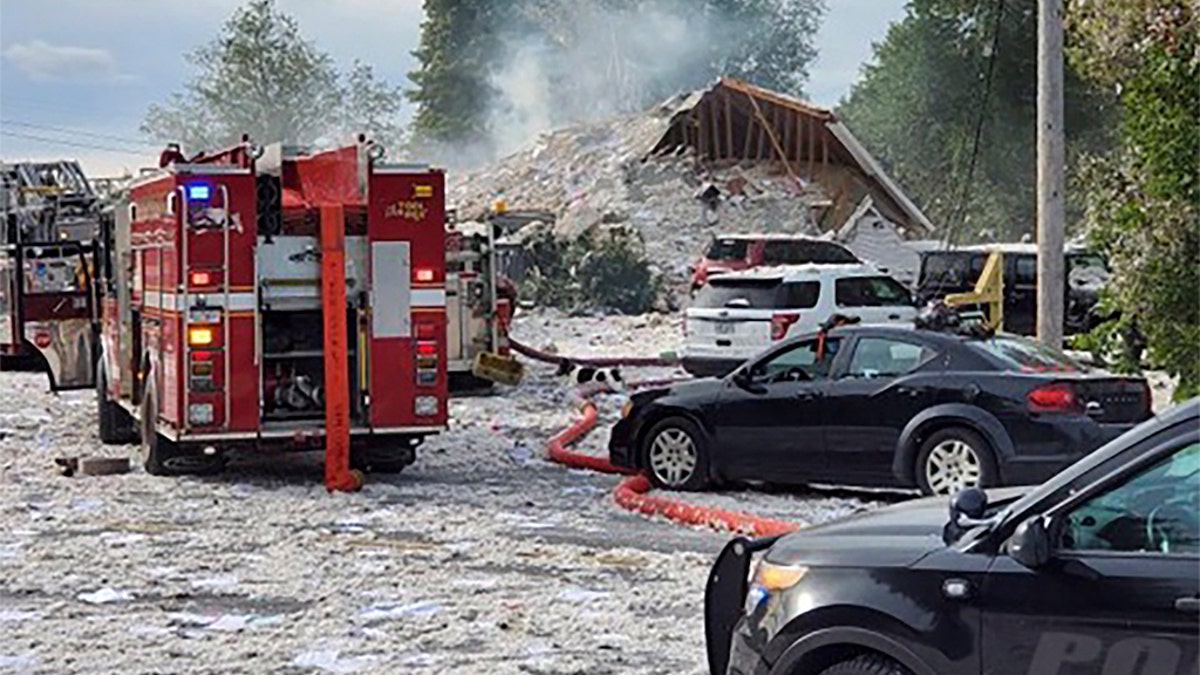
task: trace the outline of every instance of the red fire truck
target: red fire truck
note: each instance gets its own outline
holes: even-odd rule
[[[93,242],[102,220],[108,215],[77,162],[67,160],[50,162],[0,163],[0,368],[30,368],[47,372],[52,390],[87,388],[92,387],[95,304],[91,279],[94,251]]]
[[[326,485],[347,490],[356,480],[347,467],[394,472],[411,463],[422,439],[445,428],[447,417],[444,196],[444,173],[429,167],[383,163],[381,149],[359,138],[359,144],[323,151],[277,145],[255,148],[249,142],[189,163],[175,163],[132,184],[110,231],[103,233],[101,354],[97,371],[101,439],[125,443],[140,435],[143,462],[149,473],[209,472],[220,467],[225,450],[326,447]]]

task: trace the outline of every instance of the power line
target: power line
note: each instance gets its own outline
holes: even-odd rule
[[[109,146],[59,139],[16,132],[0,129],[0,135],[42,142],[50,144],[102,150],[118,152],[146,157],[148,153],[144,151],[138,151],[127,148]]]
[[[969,205],[972,185],[972,181],[981,142],[982,133],[987,111],[987,102],[990,96],[998,51],[1001,25],[1001,21],[1004,11],[1004,0],[997,0],[994,17],[992,42],[985,79],[983,92],[979,105],[979,114],[975,128],[971,152],[961,198],[954,212],[954,216],[951,221],[951,230],[947,239],[953,243],[956,234],[955,229],[960,229],[963,224],[959,218],[965,218],[965,213]]]
[[[51,132],[65,133],[136,144],[157,147],[159,144],[143,139],[136,139],[116,135],[93,132],[75,128],[41,124],[9,119],[0,119],[0,124],[11,125]]]

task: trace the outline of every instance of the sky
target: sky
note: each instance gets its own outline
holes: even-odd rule
[[[0,0],[0,157],[7,161],[69,157],[79,159],[92,177],[117,175],[156,163],[158,148],[137,131],[147,107],[180,90],[192,71],[183,54],[211,40],[242,0]],[[347,68],[357,58],[373,65],[378,75],[394,83],[407,84],[422,18],[421,0],[277,0],[281,10],[296,17],[305,36]],[[904,0],[827,0],[829,10],[817,40],[818,56],[806,90],[813,103],[832,107],[850,89],[862,64],[872,56],[872,43],[882,39],[890,22],[903,16]]]

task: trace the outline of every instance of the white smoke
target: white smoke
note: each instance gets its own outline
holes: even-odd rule
[[[537,29],[507,40],[500,62],[492,71],[490,82],[495,92],[488,119],[493,151],[502,157],[545,131],[568,124],[586,122],[640,109],[683,88],[701,87],[711,75],[710,62],[717,36],[708,17],[694,9],[699,3],[671,0],[647,0],[624,9],[603,8],[594,3],[563,1],[545,4],[530,17]]]

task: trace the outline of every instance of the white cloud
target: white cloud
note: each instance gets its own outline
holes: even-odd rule
[[[120,73],[115,58],[110,51],[104,49],[73,46],[53,45],[41,40],[32,40],[25,43],[14,44],[3,52],[5,58],[17,68],[31,78],[39,80],[67,80],[122,81],[132,79],[129,75]]]

